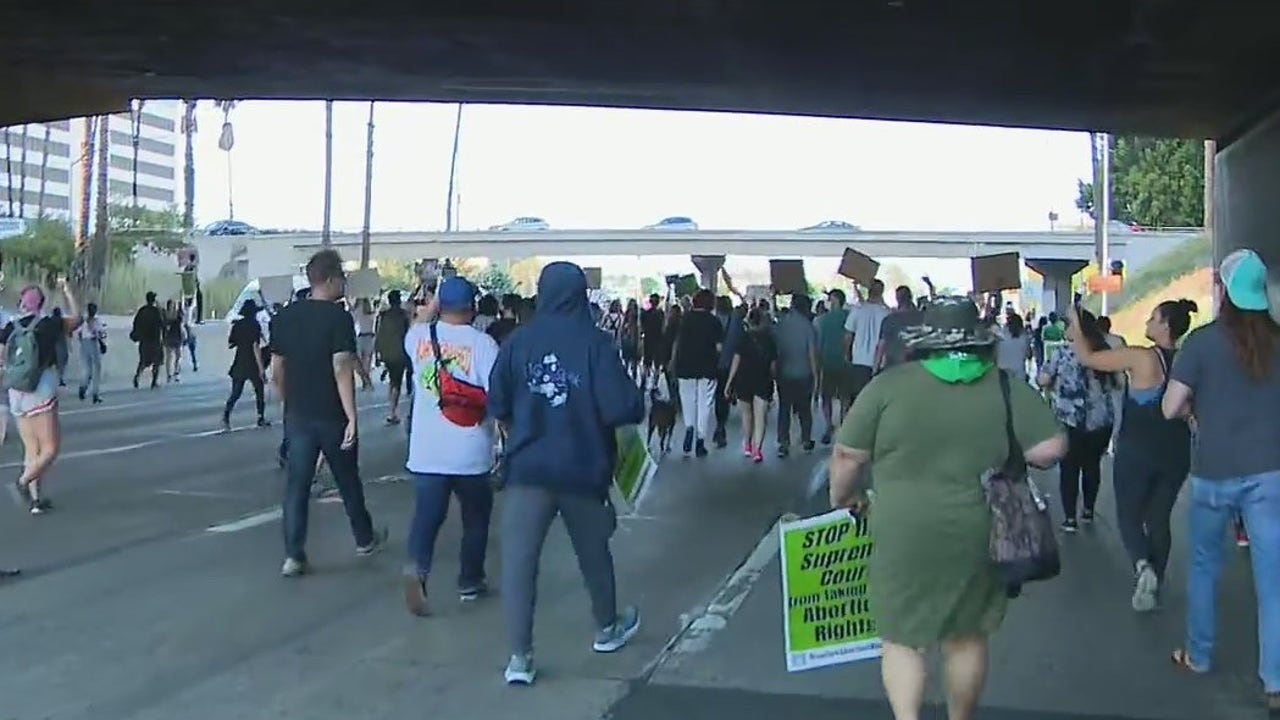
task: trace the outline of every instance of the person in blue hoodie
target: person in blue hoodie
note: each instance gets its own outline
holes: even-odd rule
[[[509,633],[511,656],[503,677],[511,684],[531,684],[535,676],[532,635],[538,567],[543,543],[552,521],[559,514],[571,538],[590,598],[597,630],[592,647],[603,654],[621,649],[641,626],[637,608],[617,609],[615,575],[610,540],[617,523],[609,493],[617,457],[616,429],[641,422],[645,411],[642,391],[628,375],[611,338],[595,327],[588,302],[586,277],[581,267],[565,261],[548,264],[539,277],[536,310],[531,322],[521,325],[501,348],[489,380],[488,413],[507,429],[505,457],[505,497],[502,520],[503,608]]]

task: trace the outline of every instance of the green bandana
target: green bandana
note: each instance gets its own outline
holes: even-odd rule
[[[922,360],[921,364],[934,376],[946,383],[972,383],[983,377],[993,366],[993,362],[970,353],[953,352],[934,356]]]

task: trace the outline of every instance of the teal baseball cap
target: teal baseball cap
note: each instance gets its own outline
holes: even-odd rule
[[[1234,306],[1244,311],[1268,311],[1269,307],[1267,288],[1267,267],[1257,253],[1249,249],[1240,249],[1229,254],[1220,263],[1218,272],[1221,283],[1227,297]]]

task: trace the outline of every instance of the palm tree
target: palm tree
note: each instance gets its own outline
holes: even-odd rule
[[[234,133],[232,124],[230,120],[230,113],[237,104],[236,100],[220,100],[215,103],[223,111],[224,121],[219,139],[219,148],[226,153],[227,173],[228,210],[227,219],[234,220],[233,184],[232,165],[232,150],[234,146]]]
[[[138,194],[138,168],[142,110],[146,101],[142,99],[138,99],[133,102],[131,117],[132,166],[131,179],[132,208],[136,211],[139,205]]]
[[[78,162],[80,166],[79,207],[79,215],[77,219],[74,249],[73,282],[83,292],[87,284],[88,276],[88,262],[90,246],[89,231],[89,220],[92,190],[95,137],[95,131],[98,118],[83,117],[84,128]]]
[[[375,102],[370,100],[367,130],[365,186],[361,252],[361,269],[369,266],[371,250],[371,215],[375,125],[374,122]]]
[[[325,160],[322,238],[322,245],[326,247],[331,246],[332,175],[333,157],[333,110],[334,102],[330,100],[325,100]]]
[[[110,115],[101,115],[98,120],[97,154],[96,163],[96,198],[94,232],[91,243],[89,285],[95,294],[100,290],[106,270],[106,264],[108,253],[109,199]]]
[[[52,130],[48,124],[44,124],[44,141],[41,160],[37,201],[37,218],[43,218],[44,214],[45,200],[47,180],[47,171],[49,150]]]
[[[190,231],[194,226],[195,169],[194,162],[194,135],[197,129],[196,124],[197,99],[184,99],[184,113],[181,126],[181,132],[185,135],[184,170],[184,205],[182,223],[184,229]]]
[[[26,187],[28,151],[29,125],[25,123],[22,127],[21,138],[22,146],[19,159],[18,217],[25,217],[26,193]]]
[[[11,141],[11,130],[7,127],[3,129],[3,139],[5,147],[5,164],[7,196],[7,215],[11,217],[14,216],[14,196],[13,175]]]

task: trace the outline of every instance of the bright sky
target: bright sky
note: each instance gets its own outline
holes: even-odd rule
[[[464,108],[456,185],[461,199],[458,228],[480,229],[524,215],[543,217],[555,228],[636,228],[671,215],[691,216],[704,228],[793,229],[833,218],[881,230],[1023,230],[1047,228],[1047,213],[1057,211],[1064,222],[1075,222],[1076,179],[1090,174],[1088,137],[1082,133],[790,117],[607,109],[472,105]],[[235,217],[260,227],[320,228],[322,221],[324,158],[323,102],[244,102],[232,111],[236,142],[232,154]],[[372,225],[375,230],[443,229],[455,105],[379,103],[376,108]],[[333,225],[336,230],[358,230],[362,221],[368,103],[339,103],[335,105]],[[217,148],[221,112],[204,103],[196,139],[197,215],[201,223],[227,217],[227,157]],[[896,261],[911,272],[968,277],[967,261]]]

